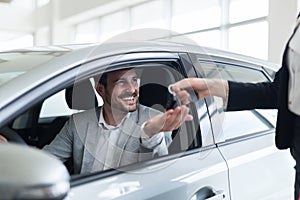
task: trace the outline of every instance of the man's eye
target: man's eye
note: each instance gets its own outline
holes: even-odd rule
[[[121,86],[125,84],[125,81],[120,80],[115,83],[115,84]]]

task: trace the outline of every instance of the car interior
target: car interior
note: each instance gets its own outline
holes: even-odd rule
[[[41,113],[46,99],[32,107],[22,114],[17,117],[8,124],[0,129],[0,133],[10,141],[26,145],[34,146],[41,149],[52,141],[59,132],[71,115],[59,115],[55,116],[41,117]],[[168,91],[167,87],[182,75],[168,66],[159,65],[155,67],[150,67],[146,66],[137,68],[137,73],[140,77],[140,88],[139,103],[158,110],[162,112],[169,109],[175,108],[178,102]],[[64,102],[73,113],[91,109],[101,105],[95,91],[93,84],[90,79],[86,79],[77,82],[63,90],[64,96]],[[193,117],[196,119],[191,122],[186,122],[178,129],[173,131],[172,134],[171,144],[167,144],[169,147],[169,154],[177,153],[195,147],[194,139],[189,134],[191,131],[198,135],[200,134],[199,122],[197,121],[198,117]],[[65,164],[72,175],[72,161],[65,163]],[[197,113],[192,113],[193,115],[197,115]],[[200,140],[198,136],[196,140]]]

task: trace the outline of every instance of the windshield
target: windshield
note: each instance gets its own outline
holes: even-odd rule
[[[69,51],[41,51],[43,52],[37,51],[39,52],[33,51],[21,51],[17,52],[6,52],[0,53],[0,86],[9,81],[21,75],[42,64],[47,62],[52,59],[56,57],[58,57],[64,54]]]

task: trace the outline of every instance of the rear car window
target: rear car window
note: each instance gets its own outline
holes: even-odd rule
[[[223,135],[224,139],[226,140],[261,132],[266,131],[275,127],[276,120],[275,118],[277,110],[269,109],[271,110],[256,110],[234,111],[230,111],[224,112],[224,116],[222,125]],[[249,82],[253,83],[270,81],[263,71],[250,67],[232,64],[209,62],[201,62],[201,67],[204,71],[205,77],[210,78],[226,79],[227,80],[239,82]]]

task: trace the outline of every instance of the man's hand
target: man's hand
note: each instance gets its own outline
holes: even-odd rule
[[[167,110],[165,113],[158,115],[147,121],[143,129],[146,134],[150,137],[160,132],[172,131],[177,129],[186,121],[190,121],[194,118],[189,114],[189,108],[184,105],[176,107],[173,111],[173,109]]]

